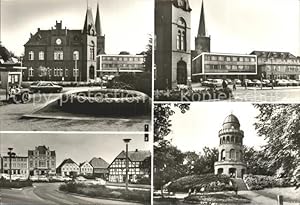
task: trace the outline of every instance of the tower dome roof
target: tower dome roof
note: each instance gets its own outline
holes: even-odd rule
[[[235,115],[231,114],[229,115],[225,118],[225,119],[223,123],[223,127],[226,128],[231,128],[233,126],[235,128],[239,128],[240,126],[239,120],[238,119]]]

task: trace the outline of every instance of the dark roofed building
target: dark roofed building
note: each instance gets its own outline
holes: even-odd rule
[[[87,8],[83,29],[69,29],[62,27],[62,21],[56,21],[55,27],[48,30],[42,30],[38,28],[35,34],[30,34],[30,38],[24,46],[25,48],[24,65],[28,66],[28,70],[25,74],[25,80],[41,80],[64,81],[88,81],[97,78],[96,65],[96,54],[105,54],[105,37],[102,33],[99,8],[97,6],[96,22],[94,22],[91,8]]]
[[[51,152],[50,148],[45,146],[46,145],[40,145],[42,146],[38,146],[33,150],[28,150],[29,173],[31,176],[36,175],[48,175],[55,174],[56,172],[56,153],[53,149]]]
[[[108,170],[109,163],[108,163],[103,159],[100,157],[99,158],[93,157],[95,158],[91,159],[89,163],[90,163],[93,168],[93,175],[99,177],[100,177],[107,180],[109,171]]]
[[[149,177],[149,170],[143,166],[144,162],[151,157],[151,152],[149,151],[137,150],[133,151],[129,151],[128,153],[129,163],[129,181],[134,182],[139,178],[145,177]],[[113,161],[109,166],[109,181],[114,182],[116,182],[120,183],[125,182],[126,172],[126,152],[122,151]]]

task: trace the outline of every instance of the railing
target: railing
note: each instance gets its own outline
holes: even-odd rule
[[[226,129],[222,129],[219,131],[219,135],[221,135],[231,133],[237,133],[243,135],[244,135],[244,132],[241,130],[233,129],[230,128]]]

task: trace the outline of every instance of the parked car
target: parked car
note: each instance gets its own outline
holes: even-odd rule
[[[222,87],[223,80],[221,79],[213,79],[212,81],[212,85],[215,87]]]
[[[230,85],[234,82],[230,79],[226,79],[227,84]]]
[[[289,80],[289,82],[290,82],[292,86],[299,86],[300,85],[300,81],[299,83],[297,80]]]
[[[277,79],[275,82],[277,86],[288,86],[288,82],[286,80],[282,79]]]
[[[255,86],[255,83],[249,79],[245,79],[242,84],[242,86],[245,86],[245,83],[247,83],[247,86],[252,87],[250,86]]]
[[[263,84],[262,83],[261,81],[257,79],[253,79],[252,81],[254,84],[254,86],[257,86],[259,87]]]
[[[43,175],[39,175],[41,176],[38,176],[38,181],[49,182],[49,178]]]
[[[82,176],[77,176],[79,177],[76,177],[75,181],[77,182],[78,181],[82,181],[80,182],[85,181],[88,180],[86,178]]]
[[[240,84],[241,84],[241,80],[237,79],[234,79],[234,80],[237,85]]]
[[[272,85],[271,81],[267,79],[263,79],[262,82],[263,87],[272,87]]]
[[[60,93],[63,89],[63,87],[54,83],[50,82],[38,82],[40,83],[35,83],[31,84],[29,90],[30,88],[30,91],[35,93],[36,92],[47,93],[51,93],[55,92]]]
[[[0,179],[3,178],[7,180],[11,179],[10,178],[9,174],[1,173],[0,174]]]
[[[37,176],[30,176],[30,180],[33,181],[38,181],[39,179],[39,177]]]

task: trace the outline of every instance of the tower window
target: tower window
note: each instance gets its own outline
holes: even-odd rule
[[[187,47],[187,43],[186,32],[187,28],[186,30],[186,23],[183,18],[179,18],[178,22],[177,23],[177,30],[178,30],[176,39],[177,49],[178,50],[186,51]]]
[[[34,53],[35,52],[31,51],[30,50],[29,54],[28,58],[29,56],[29,60],[34,60]]]
[[[95,45],[94,41],[91,41],[90,52],[90,60],[95,60]]]
[[[74,51],[73,54],[73,60],[79,60],[79,51]]]
[[[45,52],[41,51],[39,53],[39,60],[44,60],[44,53]]]

